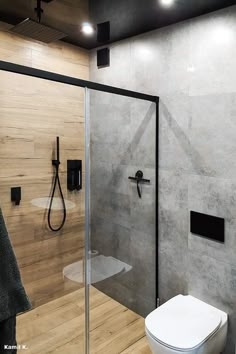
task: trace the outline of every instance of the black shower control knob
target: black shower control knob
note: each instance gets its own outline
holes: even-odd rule
[[[136,173],[135,177],[141,179],[143,178],[143,172],[140,170],[139,169]]]

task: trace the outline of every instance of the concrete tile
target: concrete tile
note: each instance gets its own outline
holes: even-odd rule
[[[159,207],[168,210],[179,210],[188,206],[188,175],[167,171],[161,169],[159,172]]]
[[[181,209],[176,211],[160,208],[159,215],[159,250],[164,251],[169,248],[176,249],[183,249],[186,253],[188,246],[188,234],[189,216],[188,209]]]
[[[215,259],[197,252],[188,252],[188,293],[206,302],[223,310],[230,314],[234,312],[234,308],[236,300],[236,265],[232,265]]]
[[[159,251],[159,258],[158,262],[159,266],[159,282],[158,286],[159,290],[160,303],[162,304],[171,298],[177,295],[182,294],[187,294],[188,287],[187,272],[187,254],[184,249],[180,248],[167,248],[163,251]]]
[[[93,193],[91,200],[91,215],[97,215],[109,220],[113,219],[116,223],[126,227],[130,226],[131,205],[130,201],[130,197],[131,196],[117,193],[106,193],[106,190],[101,190],[96,193]]]
[[[113,164],[114,162],[118,164],[125,165],[129,165],[133,162],[133,157],[129,142],[125,144],[125,143],[122,144],[118,142],[109,143],[105,143],[101,141],[97,141],[95,142],[91,142],[91,167],[93,167],[93,161],[99,161],[104,163]]]
[[[235,21],[236,7],[230,7],[210,14],[191,21],[190,35],[191,43],[190,49],[192,66],[194,70],[192,78],[190,93],[192,95],[197,95],[200,93],[203,95],[217,93],[235,92],[236,86],[236,72],[234,62],[234,58],[236,54],[236,39],[235,35],[236,29]]]
[[[159,162],[160,168],[178,172],[192,172],[191,142],[189,138],[189,117],[187,113],[189,110],[189,104],[187,99],[181,95],[178,100],[178,96],[169,98],[164,101],[163,98],[160,102],[160,123],[159,146],[159,155],[160,157]],[[176,109],[179,100],[179,108]]]
[[[137,101],[132,105],[131,116],[131,120],[132,124],[131,129],[131,133],[130,148],[132,152],[133,158],[133,164],[138,164],[142,163],[146,167],[155,167],[156,163],[156,105],[149,102],[141,101]]]
[[[229,178],[235,178],[236,174],[236,141],[235,143],[236,126],[235,122],[232,118],[232,113],[234,105],[235,95],[222,93],[217,95],[204,95],[191,97],[191,124],[189,136],[191,142],[192,150],[196,152],[192,159],[194,162],[193,164],[194,174],[202,174],[210,176]]]
[[[234,219],[236,214],[236,183],[234,180],[219,178],[210,177],[204,176],[193,175],[189,176],[188,201],[188,205],[190,210],[192,210],[212,215],[224,218],[228,220]]]

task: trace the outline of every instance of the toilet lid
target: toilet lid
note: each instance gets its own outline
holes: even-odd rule
[[[145,323],[146,328],[151,335],[159,342],[174,349],[183,350],[189,350],[199,346],[203,343],[220,327],[222,319],[220,311],[213,307],[189,295],[188,296],[178,295],[164,304],[147,316]]]

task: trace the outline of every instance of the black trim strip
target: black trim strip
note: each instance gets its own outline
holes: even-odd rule
[[[128,90],[106,85],[101,84],[85,80],[83,80],[46,71],[41,70],[4,61],[0,61],[0,70],[6,71],[10,72],[39,78],[48,80],[62,83],[80,87],[86,87],[90,89],[120,95],[149,101],[153,102],[157,102],[158,97],[137,92]]]

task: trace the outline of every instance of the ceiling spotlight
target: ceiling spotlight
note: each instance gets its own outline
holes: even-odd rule
[[[94,28],[90,23],[86,22],[82,24],[81,29],[82,32],[87,35],[92,35],[94,32]]]
[[[173,5],[175,1],[176,0],[161,0],[161,2],[162,6],[167,7],[169,7]]]

